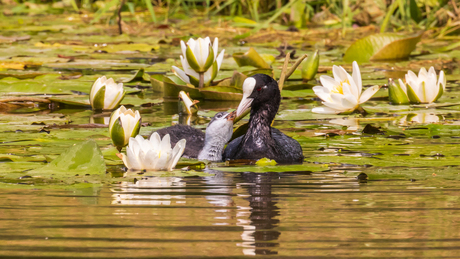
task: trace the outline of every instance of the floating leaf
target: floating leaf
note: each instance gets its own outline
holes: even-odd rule
[[[232,101],[239,101],[241,100],[243,96],[242,93],[227,92],[213,91],[205,89],[203,89],[200,91],[204,98],[204,99],[209,100],[213,100]],[[212,87],[217,89],[219,89],[216,87]]]
[[[408,57],[415,48],[417,43],[421,40],[422,32],[414,36],[407,36],[390,33],[382,33],[380,34],[374,34],[358,40],[351,45],[347,50],[343,58],[344,61],[349,62],[357,61],[358,62],[367,62],[371,60],[380,60],[403,59]]]
[[[60,175],[75,176],[75,174],[105,174],[106,166],[102,154],[94,140],[86,140],[86,141],[76,144],[65,151],[49,164],[41,168],[34,170],[29,173],[30,175],[41,176],[49,175],[51,174],[59,176]]]
[[[148,75],[145,75],[145,73],[144,68],[140,68],[142,69],[137,70],[134,76],[131,78],[123,81],[123,83],[141,82],[150,82],[150,78],[149,80]]]
[[[278,163],[274,160],[271,160],[267,158],[261,158],[263,159],[259,159],[256,163],[256,165],[261,166],[274,166]]]
[[[270,68],[269,64],[259,55],[255,49],[251,47],[247,52],[243,53],[234,53],[233,56],[234,59],[240,67],[247,66],[252,66],[258,68]]]

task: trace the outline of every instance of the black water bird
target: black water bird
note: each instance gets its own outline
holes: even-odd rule
[[[183,156],[189,158],[196,158],[200,160],[217,161],[222,161],[222,155],[225,145],[231,138],[233,131],[233,122],[236,112],[229,113],[225,112],[218,112],[209,123],[206,129],[206,133],[204,133],[200,130],[187,125],[177,124],[173,126],[161,129],[156,131],[162,138],[165,134],[170,134],[171,145],[174,146],[180,139],[186,139],[186,145]]]
[[[230,142],[224,152],[223,157],[224,160],[243,159],[257,160],[265,157],[271,159],[273,159],[279,163],[301,163],[304,157],[300,144],[295,140],[276,129],[270,126],[275,117],[279,107],[281,98],[280,91],[277,82],[269,76],[264,74],[257,74],[246,79],[243,85],[243,98],[238,107],[236,116],[241,115],[247,109],[251,107],[248,130],[246,134],[237,138]]]

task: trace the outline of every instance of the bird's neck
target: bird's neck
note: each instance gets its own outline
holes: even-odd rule
[[[220,161],[222,160],[222,155],[224,147],[227,141],[221,134],[218,134],[212,137],[207,134],[205,139],[205,143],[203,148],[199,154],[198,157],[199,160]]]
[[[264,144],[269,145],[273,140],[271,136],[271,124],[276,114],[277,108],[279,107],[267,104],[263,104],[262,106],[256,106],[251,108],[251,112],[247,134],[245,136],[245,140],[248,141],[253,140],[251,141],[257,145],[255,146],[264,146]]]

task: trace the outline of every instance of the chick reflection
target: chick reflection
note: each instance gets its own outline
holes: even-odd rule
[[[135,180],[134,182],[122,182],[118,188],[112,188],[111,191],[115,194],[112,194],[113,199],[112,204],[133,205],[171,205],[172,201],[179,203],[185,203],[185,195],[170,195],[169,193],[185,192],[185,188],[186,183],[181,180],[183,179],[176,177],[144,177],[139,180]]]
[[[225,207],[234,206],[234,202],[233,202],[231,194],[233,190],[233,178],[225,173],[217,170],[210,169],[206,169],[205,172],[209,173],[214,175],[211,177],[204,177],[204,181],[205,180],[208,187],[207,191],[215,195],[207,195],[206,198],[211,204],[221,207]],[[222,209],[218,212],[228,212],[231,210],[224,210]]]
[[[280,235],[279,231],[273,230],[279,225],[279,220],[274,218],[279,215],[279,208],[276,206],[277,202],[275,202],[277,196],[272,194],[272,179],[276,179],[279,175],[276,173],[268,173],[262,174],[245,172],[241,175],[245,183],[239,186],[246,188],[249,195],[246,199],[249,203],[250,208],[244,207],[238,207],[238,214],[237,212],[238,221],[237,225],[242,226],[244,229],[242,236],[243,242],[238,245],[243,247],[243,252],[245,255],[266,254],[277,254],[277,252],[271,249],[280,245],[276,242]],[[249,220],[246,219],[249,215]]]

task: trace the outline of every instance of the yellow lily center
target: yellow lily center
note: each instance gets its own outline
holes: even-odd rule
[[[336,93],[344,95],[343,94],[343,84],[348,83],[346,84],[350,85],[350,83],[348,79],[347,79],[343,81],[342,81],[331,90],[332,93]]]

